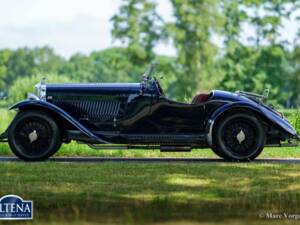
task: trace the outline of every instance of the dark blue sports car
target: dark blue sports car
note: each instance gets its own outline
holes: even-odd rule
[[[261,95],[244,92],[233,93],[215,90],[210,93],[202,93],[195,96],[191,103],[184,103],[171,100],[166,97],[158,81],[151,77],[152,67],[144,75],[141,83],[107,83],[85,84],[47,84],[43,82],[36,85],[37,95],[29,94],[29,98],[14,105],[9,109],[17,109],[18,113],[6,131],[1,136],[2,141],[8,141],[13,152],[23,160],[33,161],[46,159],[56,153],[63,143],[68,143],[73,140],[86,144],[95,149],[159,149],[163,151],[189,151],[194,148],[210,148],[219,156],[227,160],[240,161],[253,160],[260,154],[265,146],[294,146],[293,140],[298,141],[297,132],[282,115],[272,107],[263,104],[263,100],[267,97],[267,93]]]

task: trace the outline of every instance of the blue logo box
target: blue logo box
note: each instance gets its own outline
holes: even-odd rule
[[[0,200],[0,220],[32,220],[33,218],[33,201],[24,200],[20,197],[16,195],[4,195]]]

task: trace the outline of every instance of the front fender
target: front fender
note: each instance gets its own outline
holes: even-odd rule
[[[59,116],[67,121],[73,125],[79,130],[86,135],[98,142],[101,143],[109,144],[109,142],[105,140],[105,137],[99,137],[94,134],[87,128],[83,125],[76,119],[69,114],[67,112],[53,104],[40,100],[24,100],[10,107],[9,110],[16,109],[20,109],[20,110],[28,108],[35,109],[40,109],[49,111]]]
[[[289,122],[274,112],[264,106],[257,103],[241,102],[234,102],[232,103],[226,104],[216,110],[210,117],[207,124],[206,129],[207,138],[207,142],[211,147],[213,144],[213,140],[212,136],[213,130],[215,123],[222,115],[230,110],[235,109],[246,109],[254,111],[260,115],[267,120],[277,125],[289,134],[294,137],[297,138],[297,132]]]

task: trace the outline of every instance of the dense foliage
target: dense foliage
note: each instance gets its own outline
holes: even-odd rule
[[[296,20],[300,18],[299,1],[291,0],[198,0],[168,0],[173,10],[173,20],[165,21],[163,16],[158,13],[157,7],[158,1],[152,0],[123,0],[121,7],[111,20],[113,26],[112,33],[114,39],[120,41],[124,44],[124,48],[113,48],[95,52],[88,55],[76,54],[67,59],[59,56],[49,47],[36,48],[32,49],[22,48],[14,50],[6,49],[0,50],[0,92],[6,93],[10,102],[20,99],[33,83],[43,77],[50,81],[97,82],[138,82],[142,73],[150,62],[157,62],[157,77],[163,75],[162,84],[168,96],[179,100],[191,98],[197,91],[208,91],[214,88],[232,91],[239,90],[261,92],[266,88],[270,88],[271,92],[270,100],[273,104],[277,104],[285,107],[297,107],[300,99],[300,46],[299,42],[300,32],[293,42],[288,41],[285,35],[281,33],[284,20]],[[169,43],[175,48],[177,53],[174,57],[158,56],[154,50],[156,46],[163,42]]]

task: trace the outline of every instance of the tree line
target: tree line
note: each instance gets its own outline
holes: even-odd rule
[[[157,66],[157,76],[163,75],[161,82],[169,97],[179,100],[188,100],[198,91],[208,91],[212,89],[222,89],[230,91],[242,90],[262,93],[265,88],[271,89],[270,102],[285,107],[297,107],[300,99],[300,30],[292,42],[288,40],[288,35],[282,34],[282,27],[286,20],[300,20],[300,2],[295,0],[169,0],[173,14],[173,19],[166,22],[157,10],[158,1],[150,0],[123,0],[119,10],[111,19],[113,27],[112,34],[115,40],[122,42],[124,47],[106,49],[101,51],[95,51],[88,55],[76,54],[67,59],[57,55],[50,47],[32,48],[22,48],[14,50],[6,49],[0,50],[0,90],[6,93],[11,101],[19,99],[23,94],[22,90],[27,91],[35,82],[44,77],[53,82],[138,82],[142,73],[151,62],[155,62]],[[173,58],[155,54],[154,48],[161,43],[168,43],[176,49],[176,54]],[[251,32],[245,30],[250,28]]]

